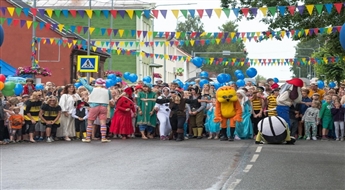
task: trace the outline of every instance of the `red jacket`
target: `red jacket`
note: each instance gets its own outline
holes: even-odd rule
[[[271,89],[274,89],[279,88],[279,85],[276,83],[275,83],[271,85]]]
[[[29,89],[27,83],[25,86],[24,84],[23,95],[25,94],[32,95],[29,93]],[[35,85],[31,84],[32,90],[33,91],[35,91]]]

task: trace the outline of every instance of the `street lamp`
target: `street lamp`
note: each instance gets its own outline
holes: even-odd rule
[[[301,77],[301,68],[300,67],[296,67],[299,71],[298,79],[299,78]]]

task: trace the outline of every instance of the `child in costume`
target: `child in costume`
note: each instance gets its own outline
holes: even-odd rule
[[[313,101],[311,107],[308,108],[305,112],[302,118],[301,123],[304,123],[305,129],[305,134],[306,140],[310,140],[310,129],[312,129],[312,138],[313,140],[317,140],[316,133],[317,135],[317,131],[318,119],[319,111],[318,106],[319,108],[320,102],[318,101]]]
[[[220,130],[220,123],[216,123],[213,121],[215,117],[215,113],[216,99],[214,98],[211,99],[212,103],[211,106],[207,111],[207,115],[205,124],[205,128],[209,131],[209,135],[208,139],[218,139],[218,135]]]
[[[71,114],[73,118],[75,118],[76,139],[81,139],[81,135],[84,138],[86,138],[86,120],[88,117],[88,111],[86,107],[85,106],[85,102],[78,100],[75,105],[75,108],[73,109]]]
[[[16,134],[17,136],[17,142],[21,141],[21,137],[22,127],[24,123],[24,117],[18,112],[20,112],[20,108],[18,107],[14,107],[13,109],[14,113],[9,118],[9,125],[11,130],[10,131],[10,142],[16,142],[14,141]]]
[[[319,123],[322,118],[322,140],[328,140],[327,136],[329,131],[333,129],[333,119],[331,111],[331,106],[332,108],[331,101],[332,101],[330,96],[326,96],[325,98],[325,102],[322,105],[321,109],[319,113],[319,119],[318,117]]]

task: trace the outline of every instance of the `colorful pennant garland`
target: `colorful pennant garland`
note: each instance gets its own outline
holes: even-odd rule
[[[61,13],[66,17],[72,16],[76,18],[77,14],[83,18],[85,17],[85,14],[89,19],[95,16],[100,17],[101,13],[106,19],[110,16],[114,17],[115,19],[120,17],[124,19],[126,14],[130,19],[136,18],[141,18],[142,15],[147,18],[151,18],[151,15],[153,15],[155,19],[162,18],[166,19],[168,11],[177,19],[181,15],[187,18],[188,14],[193,17],[198,16],[202,19],[205,14],[210,18],[215,14],[219,18],[224,14],[228,19],[231,11],[237,17],[242,13],[246,18],[250,12],[252,16],[256,17],[258,13],[258,9],[264,16],[270,15],[275,16],[284,16],[289,14],[293,15],[297,12],[302,15],[306,11],[311,15],[315,12],[320,15],[324,12],[330,14],[333,10],[340,14],[345,3],[341,2],[334,3],[320,4],[315,4],[292,6],[281,6],[263,7],[241,8],[232,8],[230,9],[226,8],[204,9],[165,10],[135,10],[131,9],[123,10],[96,10],[86,9],[84,10],[68,9],[35,8],[4,7],[0,7],[0,11],[3,15],[7,13],[13,16],[15,12],[19,17],[22,13],[28,17],[30,11],[33,15],[38,16],[48,15],[50,17],[54,16],[60,17]]]
[[[332,26],[334,27],[319,28],[303,29],[299,30],[281,31],[250,32],[200,32],[191,32],[190,36],[192,40],[173,40],[165,42],[163,41],[154,41],[156,42],[148,41],[144,42],[130,41],[121,41],[115,40],[115,44],[126,47],[151,46],[181,46],[194,46],[201,45],[201,46],[213,44],[228,44],[238,42],[256,41],[266,39],[274,39],[274,37],[287,38],[309,36],[320,34],[329,34],[339,32],[343,26]],[[21,20],[17,19],[0,17],[0,24],[6,24],[10,26],[17,26],[23,28],[25,25],[28,30],[32,27],[40,30],[47,29],[59,30],[61,32],[65,29],[80,34],[84,34],[89,31],[92,34],[98,34],[104,36],[106,33],[108,36],[112,35],[116,37],[148,37],[157,36],[160,38],[166,37],[164,38],[174,37],[178,39],[183,38],[187,34],[184,32],[158,32],[134,30],[115,29],[105,28],[99,28],[80,26],[75,26],[73,25],[69,26],[61,24],[54,24],[42,22],[35,22],[28,20]],[[195,38],[201,36],[209,39],[194,40]],[[100,43],[106,43],[105,41]]]
[[[261,59],[239,58],[214,58],[216,57],[203,58],[205,64],[215,65],[234,66],[242,66],[245,64],[251,66],[280,66],[299,65],[324,64],[328,64],[337,62],[340,60],[345,60],[345,56],[343,57],[334,57],[312,58],[307,57],[303,58],[274,59]],[[182,56],[163,54],[159,54],[147,53],[143,51],[132,50],[121,48],[112,49],[99,47],[95,46],[92,41],[91,51],[96,52],[113,53],[119,55],[137,56],[149,58],[163,59],[175,61],[189,61],[193,58],[190,56]],[[78,40],[68,40],[56,38],[36,38],[37,43],[50,44],[63,45],[64,47],[80,49],[87,49],[87,42]]]

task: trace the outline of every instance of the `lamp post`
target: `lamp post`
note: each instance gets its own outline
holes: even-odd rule
[[[35,67],[36,65],[34,51],[35,53],[36,35],[36,28],[34,27],[32,27],[32,53],[31,63],[32,67]],[[36,16],[33,14],[32,13],[33,19],[33,23],[37,22],[36,21]],[[33,3],[33,7],[35,10],[36,6],[36,0],[34,0]],[[35,81],[34,77],[35,79],[35,75],[33,73],[33,78]]]

